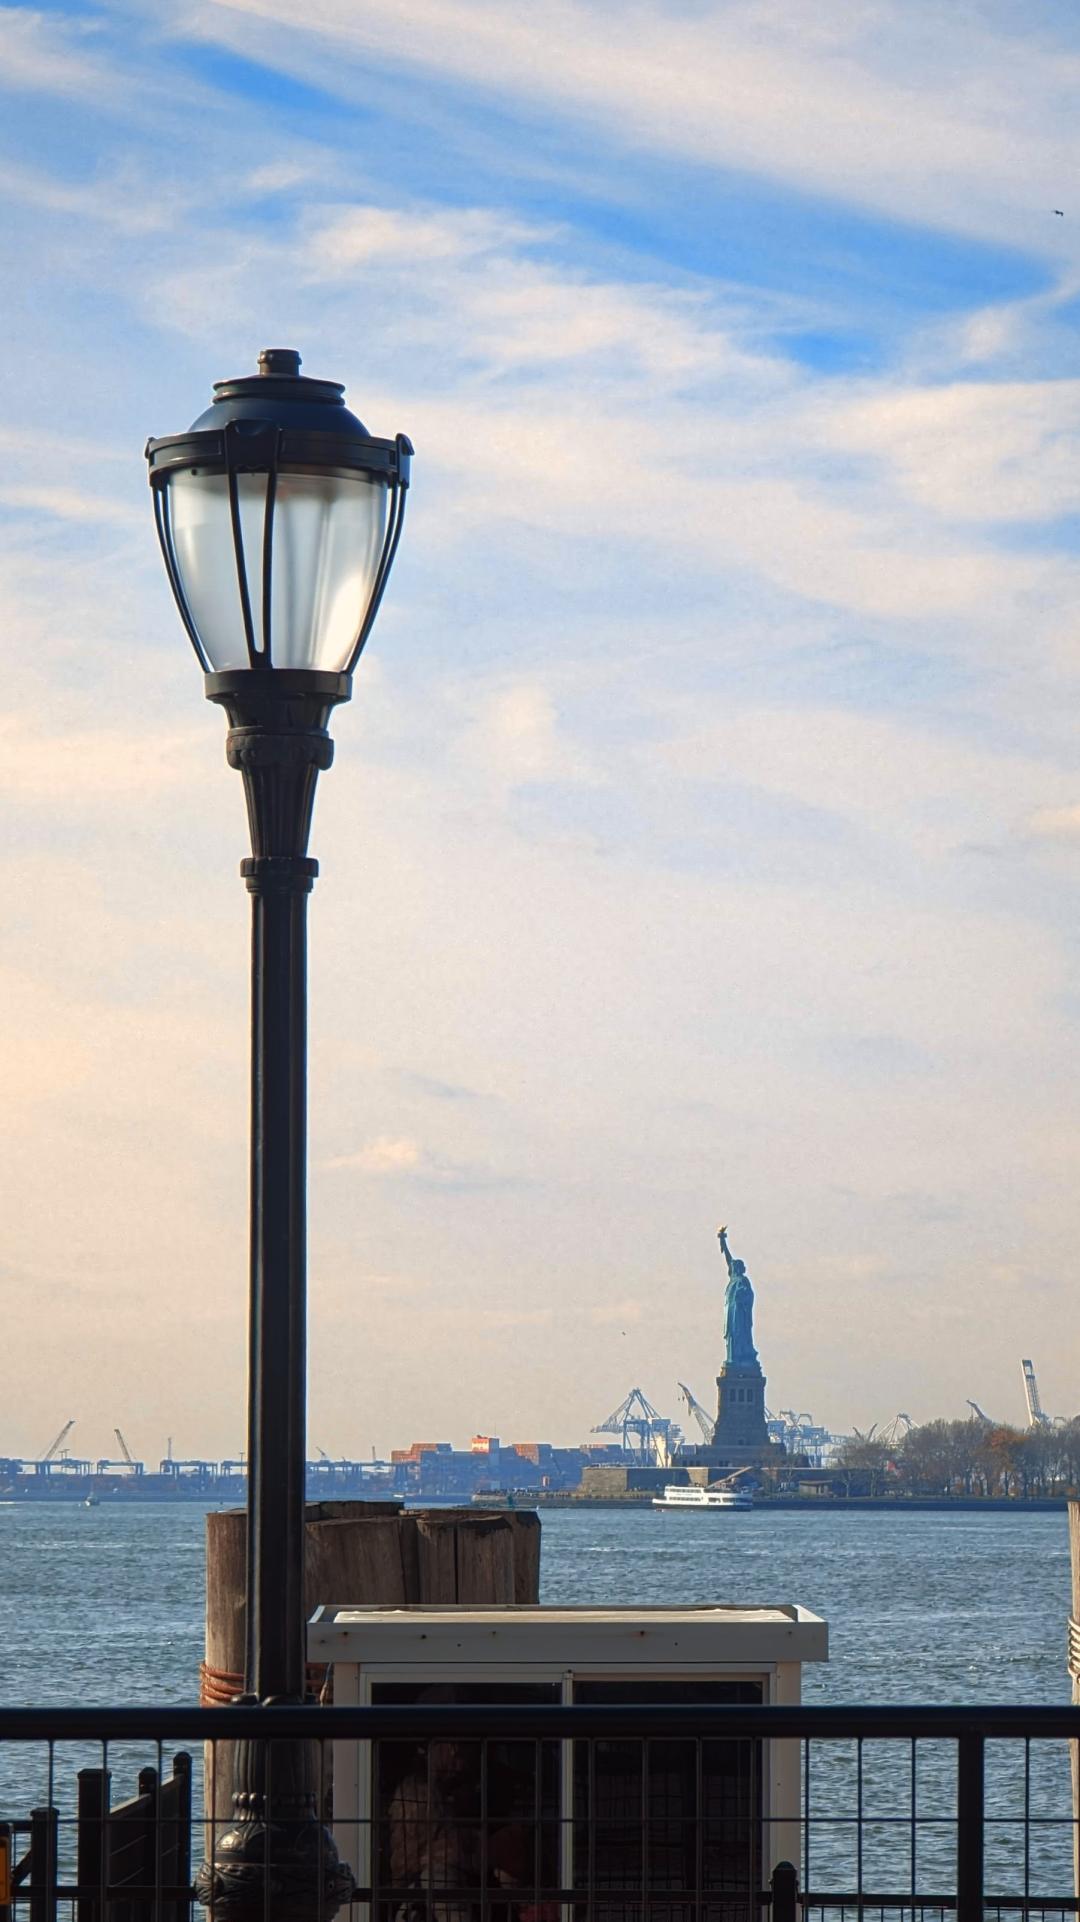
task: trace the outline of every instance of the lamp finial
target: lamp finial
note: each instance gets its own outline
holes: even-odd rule
[[[276,348],[262,350],[258,357],[258,367],[260,375],[295,377],[299,377],[301,364],[301,355],[296,350]]]

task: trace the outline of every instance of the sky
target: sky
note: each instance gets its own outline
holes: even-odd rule
[[[722,1356],[721,1220],[752,1276],[767,1400],[837,1429],[968,1412],[1022,1421],[1020,1358],[1032,1356],[1050,1413],[1078,1410],[1077,1234],[1080,1186],[1080,521],[1080,22],[1059,0],[432,0],[110,0],[0,9],[0,280],[6,372],[0,390],[1,1037],[0,1192],[6,1452],[38,1454],[70,1416],[74,1453],[110,1455],[117,1423],[138,1455],[237,1455],[243,1443],[246,1293],[248,909],[242,793],[162,575],[141,452],[147,435],[179,431],[266,346],[294,346],[378,435],[408,432],[417,449],[404,539],[316,807],[311,915],[310,1448],[359,1456],[418,1438],[580,1441],[635,1385],[674,1416],[680,1379],[707,1403]]]

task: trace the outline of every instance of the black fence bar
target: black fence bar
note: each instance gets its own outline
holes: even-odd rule
[[[75,1922],[103,1922],[103,1901],[101,1893],[105,1885],[104,1834],[109,1805],[110,1779],[107,1771],[96,1768],[79,1770],[77,1778],[77,1877],[79,1885],[93,1892],[79,1895]]]
[[[957,1922],[983,1922],[984,1848],[985,1748],[983,1736],[966,1732],[957,1740]]]
[[[58,1811],[54,1806],[32,1809],[30,1821],[30,1851],[29,1906],[30,1922],[57,1922]]]
[[[0,1707],[0,1741],[37,1742],[201,1741],[308,1738],[322,1741],[445,1738],[453,1734],[463,1739],[694,1739],[776,1739],[957,1740],[969,1735],[985,1740],[1080,1740],[1080,1705],[896,1706],[698,1704],[670,1705],[485,1705],[434,1703],[367,1707],[272,1706],[206,1708],[178,1706],[43,1708]]]
[[[0,1822],[0,1922],[11,1922],[11,1908],[12,1878],[14,1867],[14,1840],[11,1822]]]
[[[850,1908],[858,1910],[942,1910],[954,1914],[958,1908],[958,1897],[955,1893],[935,1891],[888,1891],[866,1890],[862,1892],[847,1890],[826,1890],[797,1891],[797,1901],[805,1908]],[[1062,1894],[1033,1895],[1028,1898],[1019,1893],[984,1893],[982,1914],[999,1912],[1040,1914],[1046,1912],[1073,1914],[1080,1912],[1080,1899]]]
[[[777,1864],[771,1879],[771,1910],[772,1922],[797,1922],[799,1892],[797,1874],[794,1866],[787,1861]]]
[[[191,1842],[201,1857],[206,1810],[193,1806],[191,1757],[179,1745],[245,1739],[314,1740],[328,1768],[332,1743],[373,1742],[369,1799],[339,1805],[339,1845],[358,1839],[356,1903],[371,1902],[370,1922],[656,1922],[1022,1922],[1080,1917],[1072,1880],[1066,1744],[1080,1740],[1080,1707],[694,1704],[467,1704],[444,1701],[363,1708],[139,1707],[0,1709],[0,1749],[48,1752],[48,1790],[38,1761],[24,1770],[44,1808],[3,1806],[15,1881],[5,1922],[186,1922],[192,1915]],[[761,1803],[762,1742],[798,1743],[802,1793],[791,1761],[791,1805]],[[400,1834],[411,1821],[427,1853],[409,1882]],[[84,1769],[58,1745],[93,1745],[103,1766]],[[432,1854],[432,1783],[448,1793],[438,1808],[438,1856]],[[154,1745],[155,1768],[122,1753],[124,1743]],[[1058,1748],[1036,1766],[1033,1790],[1032,1747],[1042,1741]],[[801,1850],[803,1874],[789,1861],[770,1868],[777,1855]],[[130,1799],[112,1804],[111,1779]],[[510,1751],[523,1743],[533,1771]],[[197,1760],[196,1803],[206,1784]],[[896,1757],[873,1746],[901,1743]],[[392,1751],[383,1770],[380,1744]]]

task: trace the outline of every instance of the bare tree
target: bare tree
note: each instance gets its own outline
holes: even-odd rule
[[[887,1444],[855,1430],[852,1436],[844,1439],[837,1451],[835,1459],[837,1468],[843,1473],[845,1480],[845,1492],[849,1495],[877,1495],[885,1484],[891,1452]]]

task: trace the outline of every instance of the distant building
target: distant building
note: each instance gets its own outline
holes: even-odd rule
[[[549,1488],[558,1490],[576,1487],[587,1462],[617,1451],[559,1447],[547,1442],[529,1442],[506,1445],[496,1436],[474,1435],[467,1450],[455,1450],[450,1443],[413,1442],[408,1449],[393,1450],[391,1458],[393,1492],[419,1497],[469,1499],[474,1494]]]

